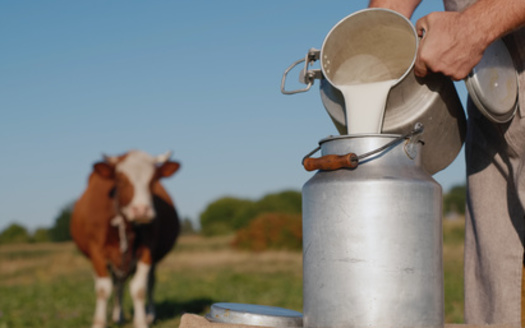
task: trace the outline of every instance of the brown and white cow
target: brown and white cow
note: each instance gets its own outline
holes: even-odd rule
[[[179,219],[172,200],[159,181],[160,178],[172,176],[179,168],[181,164],[169,160],[170,153],[154,157],[140,151],[131,151],[123,155],[114,157],[105,156],[104,161],[95,163],[89,179],[87,188],[75,205],[72,215],[70,227],[71,235],[80,250],[91,260],[95,273],[96,308],[92,328],[106,327],[107,306],[108,300],[113,288],[115,288],[115,299],[112,318],[117,322],[123,322],[122,301],[122,291],[125,280],[131,275],[130,290],[134,308],[134,326],[138,328],[146,327],[153,321],[155,316],[152,296],[156,263],[172,249],[179,232]]]

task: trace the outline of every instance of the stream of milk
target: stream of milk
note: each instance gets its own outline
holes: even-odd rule
[[[337,70],[334,75],[333,79],[334,86],[342,92],[345,102],[345,117],[348,134],[352,134],[381,133],[383,119],[387,98],[391,88],[398,79],[392,79],[392,75],[387,66],[376,57],[366,54],[361,54],[347,59]]]
[[[349,85],[339,85],[338,87],[344,96],[346,110],[345,117],[348,134],[375,133],[381,133],[384,113],[388,94],[392,86],[396,80],[387,80],[378,82]]]

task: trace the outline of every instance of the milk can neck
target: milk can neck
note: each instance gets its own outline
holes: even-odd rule
[[[421,144],[418,140],[409,139],[399,135],[392,135],[380,134],[378,135],[350,135],[329,137],[320,141],[321,152],[323,156],[330,155],[342,155],[350,153],[356,154],[359,159],[359,165],[383,165],[386,161],[390,165],[419,165],[420,161],[419,156]]]

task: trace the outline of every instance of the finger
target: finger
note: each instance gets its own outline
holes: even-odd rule
[[[424,47],[424,37],[428,30],[428,22],[426,16],[419,19],[416,23],[416,29],[419,37],[421,38],[419,43],[414,69],[415,75],[419,77],[425,77],[428,73],[428,69],[426,63],[422,59],[421,55],[421,51]]]
[[[421,42],[416,55],[416,59],[414,65],[414,71],[416,76],[421,77],[425,77],[428,73],[428,69],[427,64],[424,60],[422,55],[421,54],[421,49],[422,49],[421,44]]]
[[[416,60],[414,68],[415,75],[418,77],[425,77],[428,73],[428,69],[426,65],[419,59],[419,55],[418,58]]]
[[[416,30],[418,34],[419,37],[423,38],[426,33],[426,32],[428,29],[428,23],[426,17],[426,16],[417,21],[416,24]]]

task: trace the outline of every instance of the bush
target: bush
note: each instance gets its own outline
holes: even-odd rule
[[[256,251],[263,251],[269,249],[301,250],[302,246],[302,223],[300,214],[272,213],[264,213],[252,220],[248,226],[238,231],[232,244],[234,248]]]
[[[18,223],[13,223],[0,233],[0,244],[17,243],[26,243],[30,241],[30,236],[26,228]]]
[[[300,214],[302,210],[302,197],[301,192],[292,190],[288,190],[280,192],[271,194],[265,196],[257,202],[257,207],[258,213],[269,212],[276,212],[294,214]]]
[[[32,239],[31,241],[37,243],[44,242],[48,242],[50,241],[49,230],[45,228],[37,228],[33,234]]]
[[[276,213],[297,214],[301,214],[302,204],[302,198],[301,193],[297,191],[288,190],[280,192],[266,195],[261,199],[244,208],[243,210],[239,212],[234,221],[234,225],[235,231],[248,226],[253,219],[264,213]]]
[[[54,226],[48,230],[49,238],[54,242],[59,242],[68,241],[72,240],[70,233],[70,223],[72,212],[73,212],[74,202],[71,202],[62,208],[59,215],[56,217]]]
[[[452,213],[456,213],[461,215],[465,215],[466,191],[466,185],[459,185],[453,187],[448,193],[444,195],[443,200],[443,211],[445,215]]]
[[[194,227],[193,228],[193,223],[191,219],[187,217],[181,220],[181,227],[180,234],[183,235],[192,235],[196,233],[196,231]]]
[[[232,197],[224,197],[217,200],[210,204],[200,216],[201,233],[206,236],[213,236],[230,234],[248,226],[252,220],[264,213],[276,213],[301,214],[301,193],[297,191],[289,190],[281,192],[270,194],[257,201],[245,199],[240,199]]]
[[[201,231],[203,235],[208,236],[226,235],[232,233],[236,230],[235,222],[237,216],[252,204],[252,201],[243,199],[239,199],[231,197],[223,197],[210,204],[200,216]]]

